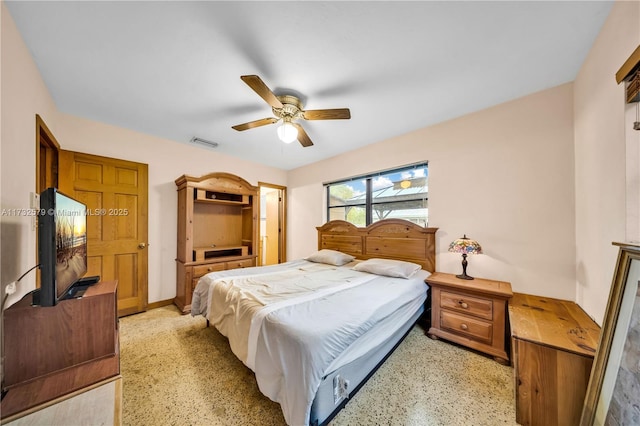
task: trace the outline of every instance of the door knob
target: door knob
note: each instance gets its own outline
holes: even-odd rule
[[[143,249],[146,248],[146,244],[142,242],[143,243],[139,243],[138,246],[139,249]]]

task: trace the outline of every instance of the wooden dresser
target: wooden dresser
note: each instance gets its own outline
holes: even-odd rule
[[[29,409],[91,386],[104,380],[117,377],[120,373],[119,342],[117,307],[117,281],[99,282],[88,288],[81,298],[63,300],[51,307],[31,306],[32,297],[28,295],[4,311],[4,331],[5,363],[3,388],[6,392],[0,406],[2,419],[15,415],[20,415]]]
[[[598,325],[574,302],[524,294],[515,293],[509,305],[509,315],[511,330],[512,357],[514,369],[516,396],[516,420],[520,425],[569,426],[579,424],[585,395],[600,332]]]
[[[446,339],[493,356],[495,360],[503,364],[508,364],[506,314],[508,302],[512,295],[511,285],[507,282],[476,278],[472,280],[459,279],[455,275],[437,272],[430,275],[426,280],[431,289],[431,326],[428,332],[429,337]]]

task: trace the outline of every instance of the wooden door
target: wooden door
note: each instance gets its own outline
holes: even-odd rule
[[[69,151],[60,150],[59,159],[59,190],[87,205],[87,237],[88,269],[86,276],[100,275],[102,281],[118,280],[118,315],[122,316],[145,311],[147,307],[148,284],[147,279],[148,256],[147,251],[148,225],[147,213],[148,207],[148,166],[145,164]]]
[[[36,114],[36,191],[38,194],[50,187],[58,187],[58,154],[60,146],[55,137],[49,129],[42,118]]]
[[[36,183],[35,193],[39,194],[50,187],[58,187],[58,170],[59,162],[58,158],[60,146],[52,132],[51,132],[42,118],[36,114]],[[40,287],[41,276],[39,267],[35,270],[36,278],[36,287]],[[39,255],[38,240],[36,237],[36,258],[39,264]]]

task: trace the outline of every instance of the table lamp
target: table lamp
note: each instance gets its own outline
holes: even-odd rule
[[[480,244],[476,241],[472,239],[467,238],[465,233],[464,237],[454,240],[450,245],[448,251],[456,253],[462,253],[462,263],[463,271],[461,275],[456,275],[456,277],[460,279],[473,280],[474,278],[466,274],[467,263],[467,255],[472,254],[482,254],[482,248]]]

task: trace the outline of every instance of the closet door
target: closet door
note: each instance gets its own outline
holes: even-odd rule
[[[148,258],[147,249],[148,227],[148,166],[145,164],[75,152],[61,150],[59,158],[59,187],[62,192],[86,204],[88,209],[87,228],[88,276],[100,275],[102,281],[118,280],[118,315],[122,316],[145,311],[148,303]]]

